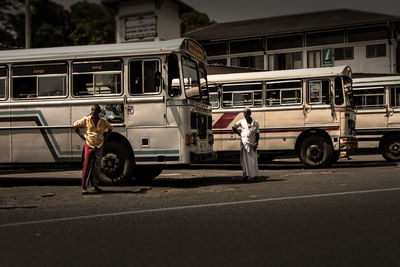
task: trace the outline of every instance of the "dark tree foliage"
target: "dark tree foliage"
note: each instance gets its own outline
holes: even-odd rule
[[[215,21],[211,20],[210,19],[207,14],[196,11],[194,10],[190,10],[192,11],[188,11],[181,14],[181,34],[183,34],[208,25],[216,23]]]
[[[70,39],[74,45],[98,44],[111,43],[115,42],[114,15],[111,9],[99,4],[86,2],[79,2],[71,6],[71,28]]]
[[[69,12],[62,6],[56,3],[52,2],[48,0],[32,0],[32,46],[35,47],[66,46],[71,44],[71,41],[67,38],[69,38]]]
[[[60,5],[49,0],[31,0],[31,29],[32,47],[45,47],[94,44],[114,43],[114,16],[111,10],[99,4],[84,2],[79,2],[72,6],[70,12]],[[25,8],[23,0],[0,0],[0,47],[7,48],[23,48],[25,45]]]

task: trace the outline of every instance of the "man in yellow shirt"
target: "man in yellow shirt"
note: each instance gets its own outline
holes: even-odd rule
[[[97,103],[91,107],[91,115],[83,118],[75,122],[73,126],[76,132],[85,142],[84,160],[82,174],[82,187],[83,189],[82,194],[86,194],[91,187],[93,187],[95,192],[100,192],[102,191],[98,186],[104,143],[104,132],[107,128],[110,133],[114,127],[109,122],[100,116],[101,108]],[[85,128],[85,134],[82,134],[79,128]]]

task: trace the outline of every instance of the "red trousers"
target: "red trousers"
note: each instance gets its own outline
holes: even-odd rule
[[[85,190],[88,187],[93,186],[97,186],[98,184],[98,177],[100,172],[101,166],[101,161],[103,150],[103,146],[99,148],[92,148],[86,143],[85,142],[84,158],[82,174],[82,186]]]

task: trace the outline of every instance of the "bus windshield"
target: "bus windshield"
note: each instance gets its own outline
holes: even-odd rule
[[[346,77],[343,77],[344,90],[346,98],[346,106],[354,108],[354,101],[352,85],[352,80],[350,77],[344,76]]]
[[[182,57],[182,69],[183,73],[184,87],[186,94],[187,98],[193,100],[200,101],[202,100],[200,87],[201,85],[201,81],[199,77],[199,74],[198,67],[195,61],[192,60],[185,57]]]

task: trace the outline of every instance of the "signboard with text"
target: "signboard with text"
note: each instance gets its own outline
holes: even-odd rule
[[[333,66],[333,49],[331,48],[326,48],[322,49],[322,66],[325,67],[329,67]]]
[[[125,40],[129,41],[129,40],[146,38],[147,37],[156,37],[157,35],[157,19],[155,15],[151,15],[153,16],[149,16],[131,17],[126,19],[125,22]]]

